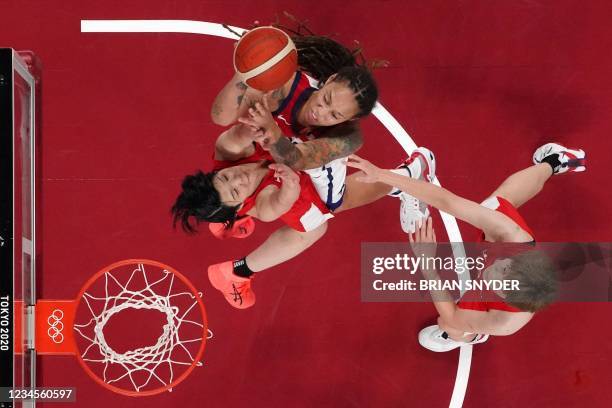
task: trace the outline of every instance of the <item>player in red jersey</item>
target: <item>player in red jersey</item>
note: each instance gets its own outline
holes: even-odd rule
[[[203,221],[223,223],[231,229],[244,220],[254,218],[267,222],[280,219],[303,240],[303,246],[307,247],[323,235],[327,227],[326,220],[331,217],[330,211],[320,199],[308,176],[301,172],[296,173],[284,164],[268,162],[268,153],[252,143],[250,137],[243,134],[250,133],[250,129],[239,124],[225,131],[218,140],[213,169],[210,173],[197,172],[184,178],[182,189],[172,209],[175,226],[179,221],[186,232],[195,232],[198,224]],[[214,265],[209,268],[209,277],[214,287],[221,291],[232,306],[239,308],[249,308],[256,300],[250,285],[250,273],[245,262],[238,261]],[[225,151],[223,142],[225,138],[238,139],[236,133],[242,133],[244,143],[241,155],[237,150],[235,144],[230,147],[234,149],[230,155]],[[263,250],[267,250],[264,243]]]
[[[447,190],[431,184],[398,175],[390,171],[383,170],[356,156],[351,156],[349,166],[361,169],[360,179],[365,182],[377,182],[395,186],[439,209],[475,226],[481,230],[479,238],[488,242],[519,243],[521,248],[508,256],[507,252],[502,256],[490,256],[482,273],[484,279],[493,280],[516,279],[520,284],[521,291],[509,290],[494,292],[498,300],[482,301],[470,291],[456,304],[449,297],[441,298],[438,290],[435,294],[434,304],[439,314],[438,324],[423,329],[419,334],[419,341],[422,346],[436,352],[449,351],[463,344],[477,344],[486,341],[490,335],[510,335],[519,330],[530,321],[534,313],[551,303],[556,297],[557,285],[555,269],[549,259],[530,245],[536,237],[516,209],[539,193],[552,174],[585,171],[585,155],[583,150],[572,150],[555,143],[549,143],[537,149],[533,157],[534,165],[510,176],[481,205],[453,194]],[[435,251],[431,245],[418,245],[422,243],[436,243],[435,234],[430,217],[418,230],[415,236],[409,235],[409,239],[419,253],[429,252],[427,257],[435,257]],[[438,279],[436,270],[421,270],[427,279]]]
[[[370,113],[377,98],[376,86],[368,70],[356,62],[352,53],[340,44],[325,37],[308,36],[294,38],[298,51],[299,66],[305,71],[298,71],[283,87],[264,96],[261,92],[248,88],[235,76],[217,96],[211,112],[214,123],[225,125],[239,121],[251,128],[251,142],[256,141],[268,152],[271,159],[307,173],[320,197],[330,211],[338,212],[366,204],[391,192],[391,188],[375,189],[351,179],[351,194],[346,194],[346,157],[361,146],[362,138],[356,119]],[[236,276],[248,277],[294,257],[309,247],[322,236],[323,227],[315,232],[302,232],[285,226],[276,231],[257,249],[242,259],[211,265],[208,272],[211,278],[232,267]],[[229,161],[242,157],[242,150],[249,140],[245,140],[245,132],[228,132],[217,143],[217,148],[222,148]],[[222,224],[213,227],[216,237],[246,237],[253,231],[254,223],[248,219],[240,219],[228,232]],[[428,166],[415,156],[398,170],[414,177],[433,178],[433,162]],[[402,210],[415,223],[418,216],[423,216],[417,202],[398,191],[394,195],[402,199]],[[229,285],[233,275],[223,274]],[[408,202],[418,205],[408,206]]]

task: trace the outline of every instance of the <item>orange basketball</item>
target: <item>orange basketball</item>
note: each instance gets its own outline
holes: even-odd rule
[[[297,70],[297,52],[294,43],[286,33],[279,29],[268,26],[256,28],[248,32],[239,40],[234,52],[234,67],[237,73],[241,76],[244,83],[253,88],[262,91],[268,91],[277,89],[286,83]]]

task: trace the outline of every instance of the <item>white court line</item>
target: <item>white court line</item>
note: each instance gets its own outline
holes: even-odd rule
[[[81,20],[81,32],[148,33],[157,33],[161,32],[176,33],[201,34],[233,39],[238,38],[220,24],[207,22],[186,20]],[[466,391],[469,377],[472,349],[472,345],[465,345],[460,348],[459,360],[457,374],[449,408],[458,408],[462,406]],[[409,135],[400,124],[380,103],[376,103],[372,113],[394,137],[407,154],[413,151],[417,146]],[[440,212],[441,216],[449,237],[449,242],[463,242],[456,220],[453,216]],[[454,257],[466,256],[463,248],[453,248]],[[233,30],[241,34],[245,29],[229,26]],[[440,186],[437,177],[433,183]]]
[[[232,39],[236,39],[236,36],[220,24],[207,22],[186,20],[81,20],[81,32],[117,32],[124,33],[128,32],[139,33],[161,33],[159,32],[198,34],[208,35]],[[227,26],[241,35],[246,30],[238,27]]]

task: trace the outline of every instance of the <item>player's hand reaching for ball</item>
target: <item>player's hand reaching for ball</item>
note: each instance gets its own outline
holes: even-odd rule
[[[370,162],[358,156],[353,154],[353,155],[348,156],[348,160],[347,165],[354,168],[361,170],[362,174],[357,175],[356,178],[357,181],[365,183],[374,183],[380,181],[380,176],[383,170],[379,168]]]
[[[268,167],[275,171],[275,176],[281,179],[284,185],[294,186],[299,185],[299,178],[298,174],[285,164],[277,163],[271,163]]]
[[[273,118],[269,105],[269,94],[265,94],[260,102],[254,103],[252,107],[249,108],[247,116],[238,119],[240,122],[250,127],[256,132],[257,137],[253,140],[260,144],[263,149],[269,150],[272,145],[277,142],[282,135],[281,130]]]
[[[275,171],[275,177],[281,178],[282,184],[278,193],[276,203],[280,205],[276,207],[277,211],[280,211],[279,216],[288,211],[298,198],[301,191],[301,187],[298,174],[286,165],[278,163],[269,164],[269,168]]]

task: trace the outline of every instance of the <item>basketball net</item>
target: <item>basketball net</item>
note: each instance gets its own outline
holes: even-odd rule
[[[131,396],[153,395],[168,390],[183,380],[196,366],[200,366],[206,340],[212,337],[212,333],[207,327],[201,295],[184,276],[167,266],[154,261],[140,260],[129,260],[116,263],[100,271],[85,283],[76,301],[40,301],[36,307],[36,347],[39,354],[76,354],[83,368],[97,382],[112,391]],[[129,310],[134,311],[150,311],[160,313],[163,321],[160,337],[146,346],[119,351],[109,344],[105,329],[112,317]],[[125,328],[126,333],[137,329],[141,326]],[[69,326],[73,330],[63,330]]]

